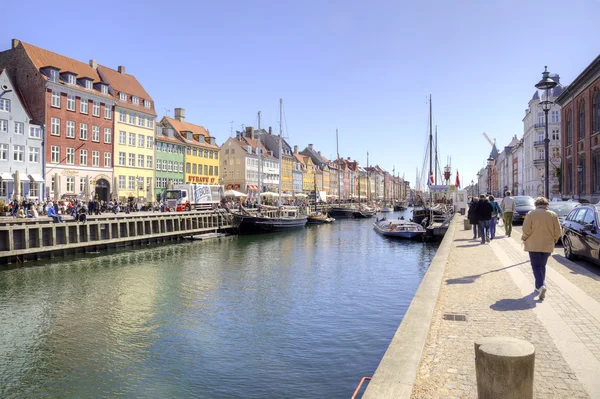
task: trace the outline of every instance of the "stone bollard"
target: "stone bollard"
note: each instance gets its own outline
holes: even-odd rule
[[[464,219],[464,230],[469,230],[473,227],[472,226],[470,223],[469,219]]]
[[[507,337],[486,337],[475,341],[475,357],[478,399],[532,399],[535,357],[535,347],[529,342],[519,339]]]

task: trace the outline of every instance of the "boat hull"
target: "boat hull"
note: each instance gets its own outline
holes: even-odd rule
[[[374,230],[379,234],[388,237],[392,238],[405,239],[414,239],[419,238],[425,234],[426,230],[419,225],[415,223],[407,222],[401,221],[403,222],[390,221],[390,224],[394,223],[393,229],[386,228],[388,221],[381,221],[373,224]]]
[[[324,224],[331,223],[336,219],[331,218],[311,217],[309,216],[307,220],[307,224]]]
[[[349,218],[353,218],[354,216],[355,209],[338,207],[335,207],[330,209],[328,213],[334,218],[338,219]]]
[[[372,218],[377,213],[374,211],[356,211],[353,213],[353,217],[356,218],[362,218],[360,219],[368,218]]]
[[[303,228],[307,222],[307,217],[293,218],[271,218],[251,216],[233,214],[233,223],[240,235],[257,234],[286,231]]]

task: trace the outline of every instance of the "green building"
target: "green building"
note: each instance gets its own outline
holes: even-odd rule
[[[156,149],[155,155],[156,163],[156,179],[155,198],[158,200],[162,199],[162,194],[172,185],[184,183],[184,157],[185,145],[177,133],[171,128],[164,127],[161,123],[156,123],[156,137],[155,141]]]

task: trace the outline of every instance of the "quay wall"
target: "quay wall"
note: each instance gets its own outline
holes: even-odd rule
[[[125,246],[144,245],[163,242],[183,240],[190,236],[233,230],[229,215],[224,212],[205,211],[205,212],[193,211],[189,212],[103,215],[96,217],[90,217],[86,223],[78,223],[65,216],[65,223],[54,223],[51,218],[42,217],[38,219],[7,219],[0,222],[0,264],[17,263],[77,253],[95,252]]]
[[[402,321],[363,395],[363,399],[394,398],[399,399],[411,397],[413,387],[429,332],[446,266],[457,226],[464,218],[454,217],[450,223],[443,239]]]

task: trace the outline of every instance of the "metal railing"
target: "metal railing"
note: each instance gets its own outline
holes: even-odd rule
[[[540,146],[544,145],[544,140],[536,140],[538,141],[534,141],[534,146]]]
[[[359,392],[362,386],[365,381],[369,381],[373,378],[369,377],[363,377],[360,382],[353,394],[351,398],[351,399],[355,399]]]
[[[533,161],[534,165],[536,165],[541,164],[545,162],[545,158],[541,157],[543,158],[534,159]]]
[[[542,128],[546,126],[545,122],[541,122],[543,123],[537,123],[535,124],[535,128]]]

